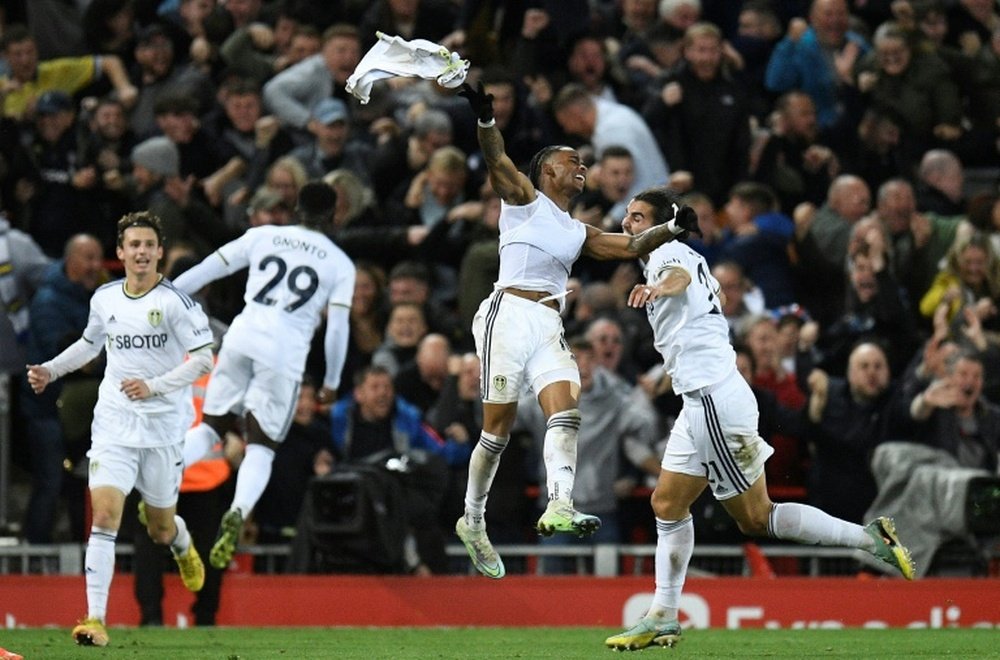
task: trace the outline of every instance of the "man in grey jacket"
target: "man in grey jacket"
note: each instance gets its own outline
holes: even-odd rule
[[[646,397],[616,374],[597,364],[593,345],[583,337],[570,340],[570,347],[576,359],[581,379],[580,409],[581,422],[577,448],[579,458],[573,493],[574,505],[602,518],[602,527],[590,537],[577,537],[563,534],[541,539],[543,545],[594,545],[603,543],[618,544],[622,537],[619,512],[619,500],[628,497],[636,483],[644,461],[651,456],[656,461],[656,414]],[[537,460],[541,463],[542,440],[547,427],[540,407],[526,404],[518,407],[518,426],[531,433],[535,440]],[[544,573],[575,572],[573,559],[545,558],[542,565]]]

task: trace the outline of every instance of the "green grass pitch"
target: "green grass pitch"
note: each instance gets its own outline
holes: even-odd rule
[[[601,628],[204,628],[180,630],[169,628],[110,628],[111,645],[105,648],[79,647],[72,642],[69,629],[0,629],[0,647],[23,654],[25,660],[120,659],[252,660],[278,658],[286,660],[335,659],[381,660],[396,659],[567,659],[621,658],[627,655],[604,648],[603,639],[618,630]],[[686,631],[679,645],[673,649],[656,647],[629,654],[639,659],[698,658],[853,658],[868,660],[925,658],[1000,658],[1000,638],[997,631],[981,629],[888,630],[696,630]]]

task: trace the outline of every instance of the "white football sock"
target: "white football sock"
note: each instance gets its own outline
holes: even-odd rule
[[[678,521],[669,521],[656,518],[657,540],[655,555],[655,592],[652,604],[647,615],[652,618],[670,620],[677,619],[679,604],[689,562],[693,553],[694,545],[694,530],[692,516],[688,515],[685,519]]]
[[[103,528],[92,526],[85,554],[85,564],[86,586],[88,609],[88,618],[95,618],[105,622],[109,590],[114,571],[115,559],[115,546],[117,530]]]
[[[175,555],[181,556],[185,554],[190,546],[191,542],[191,537],[184,519],[175,514],[174,520],[177,532],[170,546]]]
[[[874,546],[874,542],[862,526],[833,517],[819,509],[811,506],[797,503],[779,503],[772,506],[768,522],[768,534],[774,538],[793,541],[804,544],[856,548],[870,551]]]
[[[543,457],[546,470],[546,483],[549,501],[556,500],[571,500],[574,483],[577,458],[577,439],[581,418],[578,408],[554,413],[548,420],[543,447]]]
[[[471,455],[465,500],[465,514],[466,522],[472,530],[482,530],[485,525],[484,520],[486,504],[489,492],[500,462],[501,455],[508,443],[509,437],[499,437],[483,431]]]
[[[270,478],[274,455],[274,451],[262,445],[256,444],[247,444],[245,455],[238,471],[234,497],[230,508],[239,510],[245,520],[266,488]]]
[[[183,455],[184,467],[186,468],[204,457],[220,439],[219,435],[216,432],[209,424],[201,423],[187,431],[185,435],[183,450]]]

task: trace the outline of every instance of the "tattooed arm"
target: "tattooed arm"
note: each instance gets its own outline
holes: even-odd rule
[[[478,140],[481,147],[488,170],[492,186],[501,199],[510,204],[519,205],[527,204],[533,201],[536,196],[534,187],[525,175],[517,170],[513,162],[505,152],[503,138],[500,130],[493,126],[486,128],[479,126],[477,130]]]
[[[658,224],[636,235],[603,232],[592,226],[587,226],[587,237],[583,246],[583,254],[599,260],[628,259],[644,257],[662,244],[674,240],[675,236],[667,224]]]

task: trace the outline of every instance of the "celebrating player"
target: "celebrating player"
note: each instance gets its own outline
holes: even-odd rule
[[[913,579],[913,566],[908,551],[899,542],[891,520],[880,517],[864,527],[832,517],[817,508],[797,503],[772,503],[767,494],[763,464],[774,451],[758,434],[758,406],[749,386],[736,369],[735,353],[729,342],[728,326],[721,309],[720,288],[702,256],[680,241],[655,249],[645,266],[646,283],[634,286],[627,303],[637,308],[645,305],[654,334],[654,341],[677,393],[683,396],[683,408],[671,431],[652,498],[658,536],[655,557],[655,592],[652,607],[635,626],[606,640],[607,647],[630,651],[652,645],[673,646],[679,638],[678,603],[695,540],[690,507],[707,485],[745,534],[775,538],[807,544],[853,547],[864,550],[897,569],[906,579]],[[627,234],[634,235],[691,210],[679,207],[675,197],[665,189],[649,189],[637,195],[629,204],[621,226]]]
[[[572,265],[582,253],[601,260],[630,259],[645,255],[685,229],[670,223],[634,236],[604,233],[569,216],[569,201],[584,189],[587,169],[577,151],[567,146],[548,146],[533,157],[526,177],[505,153],[503,138],[493,116],[492,99],[480,83],[478,91],[465,84],[462,91],[478,116],[478,138],[493,187],[501,199],[499,277],[492,294],[482,302],[473,320],[473,333],[482,366],[483,429],[470,461],[464,515],[456,522],[456,533],[465,546],[475,567],[486,577],[502,578],[505,574],[504,564],[487,537],[484,518],[487,496],[516,415],[517,402],[523,388],[531,386],[548,421],[543,450],[549,504],[535,526],[543,536],[561,532],[581,535],[593,533],[601,525],[598,517],[575,511],[572,501],[580,414],[578,408],[580,381],[577,367],[563,334],[560,307]]]
[[[146,211],[128,214],[118,222],[117,255],[125,267],[125,278],[97,288],[91,299],[88,323],[81,338],[53,359],[42,364],[27,366],[27,378],[34,392],[39,394],[53,381],[86,365],[106,348],[107,364],[94,411],[89,476],[92,522],[85,558],[88,614],[71,632],[78,645],[106,646],[110,640],[104,625],[115,560],[115,543],[126,495],[135,487],[146,502],[147,531],[156,544],[170,545],[184,584],[191,592],[200,590],[204,582],[204,567],[183,519],[175,514],[178,491],[182,476],[181,461],[183,435],[194,417],[190,384],[212,368],[212,335],[200,306],[156,271],[163,252],[160,218]]]
[[[266,225],[250,229],[177,278],[177,287],[192,294],[212,281],[249,267],[244,308],[228,329],[205,395],[203,422],[186,433],[184,457],[185,466],[202,457],[230,427],[234,415],[245,416],[248,445],[239,471],[231,508],[224,516],[209,559],[213,567],[226,568],[234,553],[243,522],[261,496],[269,480],[275,449],[286,435],[294,415],[300,385],[312,337],[325,312],[328,320],[325,338],[326,372],[320,399],[329,401],[339,385],[348,345],[350,307],[354,291],[355,267],[349,259],[321,230],[332,221],[336,200],[335,190],[321,182],[310,182],[301,188],[296,216],[299,224],[284,226]]]

